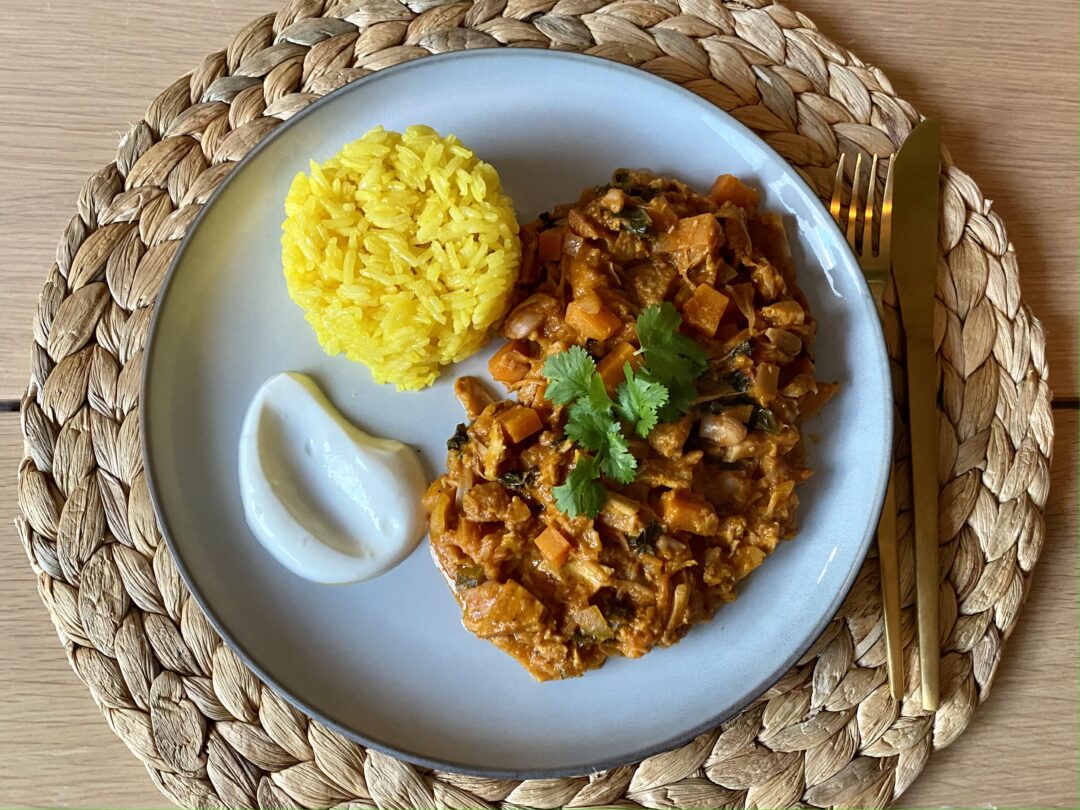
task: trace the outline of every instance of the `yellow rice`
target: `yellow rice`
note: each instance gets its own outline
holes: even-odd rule
[[[493,167],[481,161],[452,134],[444,138],[427,126],[412,126],[402,134],[376,128],[320,165],[312,161],[309,173],[298,173],[286,198],[282,245],[284,273],[291,299],[302,308],[325,352],[367,364],[378,383],[392,382],[401,390],[415,390],[433,383],[442,366],[465,358],[486,343],[490,329],[502,316],[519,267],[518,221]]]

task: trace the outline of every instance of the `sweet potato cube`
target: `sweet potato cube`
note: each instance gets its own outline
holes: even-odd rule
[[[534,409],[524,406],[517,405],[501,413],[496,419],[502,426],[511,442],[517,443],[541,430],[543,426],[542,421]]]
[[[609,395],[612,395],[625,378],[624,369],[625,364],[629,362],[635,372],[641,368],[644,363],[644,356],[636,354],[637,349],[632,344],[625,342],[620,342],[597,363],[597,370],[604,383]]]
[[[545,558],[556,568],[561,568],[565,563],[572,546],[563,534],[553,526],[548,526],[545,530],[534,538],[535,543]]]
[[[721,243],[723,237],[720,226],[713,214],[702,214],[691,217],[685,217],[679,220],[675,227],[670,233],[664,234],[657,240],[657,247],[660,252],[669,254],[679,271],[684,274],[706,259]]]
[[[513,340],[507,343],[496,352],[489,361],[489,372],[494,380],[507,385],[520,381],[529,372],[531,365],[525,358],[526,345],[521,341]]]
[[[683,305],[682,314],[685,321],[700,332],[710,337],[715,335],[729,303],[729,298],[709,285],[703,284],[697,287],[689,300]]]
[[[615,334],[622,327],[622,320],[604,306],[602,299],[594,291],[570,302],[567,307],[565,319],[566,323],[584,337],[599,340],[605,340]]]
[[[721,205],[727,201],[745,209],[752,209],[756,207],[760,199],[759,191],[742,183],[733,175],[725,174],[717,177],[710,191],[709,196],[717,205]]]
[[[670,490],[663,493],[660,498],[660,511],[663,522],[668,529],[674,531],[683,531],[704,536],[714,535],[718,530],[718,518],[714,508],[705,498],[691,491],[679,490]]]
[[[563,240],[565,231],[560,227],[546,229],[540,232],[538,238],[538,246],[539,258],[543,261],[556,261],[561,257],[563,244]]]

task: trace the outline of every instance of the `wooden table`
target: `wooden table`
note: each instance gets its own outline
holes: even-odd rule
[[[944,115],[946,140],[957,163],[973,175],[1004,218],[1019,255],[1026,300],[1047,326],[1058,439],[1045,549],[1019,629],[1011,639],[990,699],[954,746],[935,755],[901,803],[907,807],[1077,807],[1077,361],[1077,34],[1075,1],[942,3],[931,0],[788,0],[816,21],[825,34],[887,71],[899,93],[925,112]],[[108,729],[83,685],[70,673],[10,521],[16,511],[15,472],[21,448],[16,401],[27,379],[33,305],[84,178],[112,159],[117,137],[159,91],[256,15],[276,9],[276,0],[5,0],[0,39],[0,189],[0,457],[0,618],[0,806],[166,807],[135,759]]]

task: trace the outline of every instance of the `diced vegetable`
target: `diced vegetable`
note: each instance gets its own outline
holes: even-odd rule
[[[538,237],[538,246],[539,258],[543,261],[556,261],[561,257],[565,230],[559,227],[541,231]]]
[[[494,380],[509,385],[519,381],[527,375],[531,368],[531,364],[525,359],[526,344],[518,340],[512,340],[499,349],[489,362],[489,372]]]
[[[773,363],[762,363],[756,368],[751,386],[748,392],[757,402],[764,406],[768,406],[777,395],[779,376],[779,368]]]
[[[609,395],[613,395],[617,387],[625,379],[624,372],[624,364],[628,362],[636,373],[644,364],[644,356],[636,353],[638,349],[628,342],[620,342],[610,352],[601,359],[597,366],[597,370],[604,383]]]
[[[672,231],[659,237],[657,241],[657,248],[660,252],[670,254],[677,268],[684,274],[689,270],[706,259],[709,254],[719,246],[723,234],[714,215],[702,214],[692,217],[681,218]]]
[[[572,547],[571,544],[561,532],[553,526],[548,526],[545,530],[534,538],[534,542],[545,558],[556,568],[561,568],[565,563]]]
[[[601,588],[610,585],[612,581],[613,569],[591,560],[574,559],[567,562],[567,569],[572,576],[587,586],[590,596]]]
[[[543,426],[541,418],[533,408],[517,405],[503,412],[497,417],[497,421],[502,425],[509,439],[516,443],[541,430]]]
[[[801,417],[807,418],[817,413],[832,397],[838,389],[838,384],[834,383],[817,383],[817,391],[806,394],[801,401]]]
[[[605,641],[611,639],[614,635],[607,621],[598,607],[594,605],[590,606],[574,613],[573,618],[577,623],[583,635],[598,641]]]
[[[758,567],[764,560],[766,555],[762,550],[754,546],[748,544],[744,544],[734,551],[732,555],[732,564],[735,568],[737,572],[737,578],[741,579]]]
[[[757,190],[744,184],[733,175],[726,174],[718,176],[710,191],[709,196],[716,204],[721,205],[725,202],[729,202],[746,209],[753,209],[758,205],[760,196]]]
[[[613,187],[608,190],[601,199],[601,204],[612,212],[618,214],[626,204],[627,198],[626,194],[621,188]]]
[[[579,210],[579,209],[575,208],[570,211],[568,218],[568,224],[573,232],[587,239],[599,239],[603,236],[601,230],[587,217]]]
[[[697,287],[691,297],[682,307],[682,314],[685,322],[692,326],[702,333],[711,337],[715,335],[728,305],[730,299],[725,295],[709,285],[703,284]]]
[[[713,506],[701,496],[694,492],[670,490],[663,493],[660,498],[660,512],[665,525],[672,531],[684,531],[694,534],[706,536],[715,534],[718,529],[719,521]]]
[[[622,320],[604,306],[603,301],[596,292],[591,292],[570,302],[567,306],[565,319],[566,323],[584,337],[599,340],[605,340],[615,334],[622,327]]]

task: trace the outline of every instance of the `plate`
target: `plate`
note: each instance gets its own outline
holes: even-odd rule
[[[374,74],[337,91],[291,119],[235,168],[193,225],[164,284],[147,347],[142,395],[143,445],[149,488],[163,532],[187,585],[225,640],[260,677],[305,712],[359,742],[421,764],[464,772],[520,778],[576,774],[630,762],[675,746],[738,712],[771,685],[804,653],[835,613],[865,557],[883,495],[891,433],[891,401],[886,354],[877,318],[858,266],[823,206],[794,170],[746,128],[708,103],[659,77],[596,58],[557,52],[503,49],[462,52],[418,60]],[[246,406],[263,380],[285,369],[311,374],[345,415],[368,432],[402,439],[419,449],[431,478],[443,471],[446,439],[464,417],[451,391],[461,373],[485,374],[487,351],[445,371],[432,388],[408,395],[374,383],[365,367],[323,354],[298,308],[287,298],[279,249],[284,197],[293,175],[379,124],[398,131],[415,122],[455,134],[498,170],[523,223],[557,203],[575,199],[583,186],[604,183],[617,166],[644,166],[706,189],[718,173],[730,172],[764,189],[763,208],[785,214],[802,285],[821,327],[816,349],[820,379],[840,381],[840,393],[806,429],[814,478],[801,488],[800,531],[746,581],[740,598],[674,646],[636,660],[616,659],[579,679],[538,684],[511,658],[463,629],[457,605],[422,544],[402,565],[374,581],[346,587],[318,586],[290,574],[264,551],[245,526],[237,479],[237,442]]]

